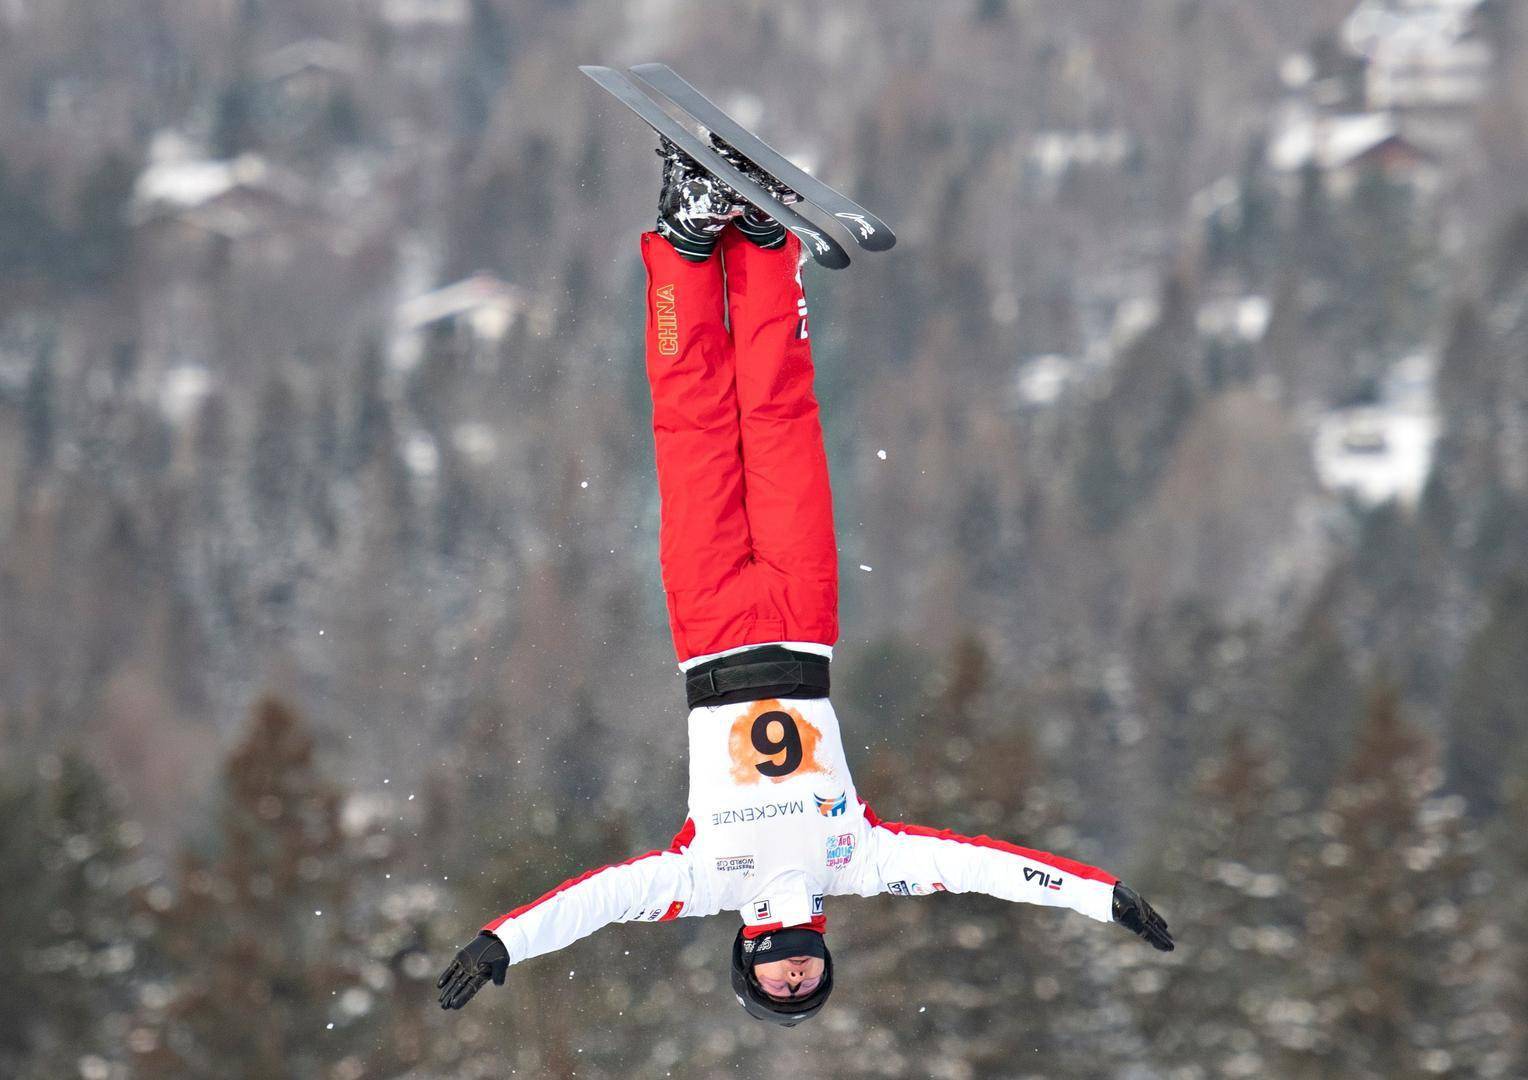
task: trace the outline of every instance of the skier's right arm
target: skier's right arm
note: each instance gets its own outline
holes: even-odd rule
[[[706,914],[692,909],[694,886],[691,857],[677,837],[673,848],[649,852],[620,864],[597,868],[565,882],[535,900],[488,922],[477,939],[462,949],[437,982],[442,1008],[460,1008],[489,978],[501,985],[508,966],[564,947],[612,923],[634,921],[660,922],[691,914]]]

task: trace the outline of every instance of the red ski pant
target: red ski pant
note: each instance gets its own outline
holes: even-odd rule
[[[829,480],[806,325],[806,308],[798,271],[799,242],[791,235],[782,249],[762,251],[729,228],[717,254],[702,264],[686,261],[657,233],[644,234],[641,247],[648,273],[646,359],[651,390],[661,511],[660,562],[678,660],[756,643],[791,640],[833,645],[837,637],[837,560]]]

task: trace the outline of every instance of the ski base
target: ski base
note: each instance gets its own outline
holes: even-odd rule
[[[720,155],[714,148],[669,114],[624,74],[608,67],[583,65],[580,70],[639,116],[657,133],[670,141],[708,172],[737,192],[741,197],[777,221],[796,236],[817,263],[831,269],[841,269],[851,264],[848,254],[836,240],[792,209],[774,198],[762,187]]]
[[[892,230],[877,216],[795,164],[717,106],[690,83],[666,65],[659,63],[633,65],[631,70],[641,81],[654,89],[696,120],[700,125],[726,142],[752,163],[793,190],[805,201],[839,221],[862,248],[869,251],[884,251],[894,246],[896,238]]]

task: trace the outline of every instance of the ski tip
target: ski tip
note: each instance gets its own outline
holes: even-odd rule
[[[888,226],[877,217],[861,208],[854,211],[837,211],[832,215],[844,229],[850,233],[861,248],[868,251],[877,252],[891,249],[896,244],[896,236]]]
[[[800,240],[803,248],[817,264],[829,269],[842,269],[848,267],[851,261],[847,252],[839,245],[817,231],[803,226],[786,223],[786,227]]]

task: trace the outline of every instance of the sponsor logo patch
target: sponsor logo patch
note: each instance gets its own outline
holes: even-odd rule
[[[838,869],[848,866],[852,860],[855,846],[854,836],[851,832],[828,837],[826,843],[826,864],[829,869]]]
[[[740,871],[747,875],[753,873],[755,866],[755,860],[753,856],[730,856],[715,858],[716,870],[723,873]]]
[[[819,814],[825,817],[835,817],[843,815],[846,810],[846,791],[835,797],[826,797],[819,796],[814,793],[813,797]]]
[[[769,900],[758,900],[753,903],[753,913],[755,918],[762,920],[767,920],[771,918],[771,905]]]
[[[814,894],[812,900],[812,912],[813,916],[818,916],[824,914],[824,898],[822,894]]]
[[[899,896],[909,896],[914,894],[917,890],[918,886],[910,886],[908,882],[904,880],[899,880],[888,883],[887,890],[891,894]]]

